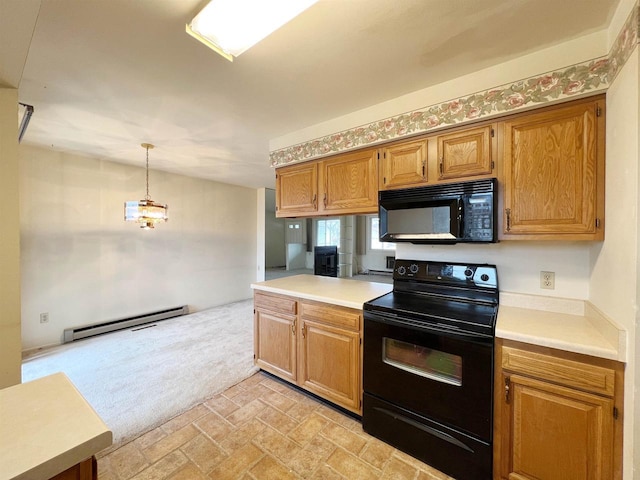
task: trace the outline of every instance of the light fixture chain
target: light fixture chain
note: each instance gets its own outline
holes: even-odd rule
[[[147,145],[146,148],[146,194],[145,198],[148,202],[151,199],[149,193],[149,145]]]

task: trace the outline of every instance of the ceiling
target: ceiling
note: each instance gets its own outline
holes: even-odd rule
[[[150,154],[151,168],[250,187],[274,186],[274,174],[269,165],[269,140],[300,129],[384,101],[602,29],[609,24],[619,0],[349,0],[322,0],[230,63],[185,33],[185,25],[204,4],[199,0],[0,0],[0,80],[0,84],[19,88],[19,100],[36,108],[22,143],[142,166],[145,154],[139,143],[150,142],[157,146]]]

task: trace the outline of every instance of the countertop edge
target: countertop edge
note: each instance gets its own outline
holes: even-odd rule
[[[333,297],[329,297],[301,292],[297,292],[282,288],[273,287],[251,284],[251,288],[255,290],[267,291],[267,292],[280,294],[303,299],[327,303],[344,307],[362,310],[364,302],[360,303],[356,302],[347,301]]]
[[[309,275],[299,275],[260,282],[255,282],[249,285],[254,290],[259,290],[305,300],[315,301],[358,310],[363,310],[364,303],[368,301],[390,292],[393,288],[392,284],[357,280]]]
[[[71,450],[62,453],[56,457],[51,458],[48,462],[38,465],[31,469],[11,478],[11,480],[32,480],[36,478],[48,479],[53,477],[84,461],[104,449],[112,445],[112,431],[107,431],[82,444]],[[93,451],[93,454],[86,455],[86,451]]]
[[[577,344],[557,339],[545,338],[535,335],[531,335],[524,333],[516,333],[511,331],[496,329],[496,337],[501,339],[517,341],[543,347],[547,347],[574,353],[576,353],[617,361],[624,361],[618,358],[619,352],[614,348],[609,349],[595,346]]]
[[[113,433],[66,375],[62,371],[27,382],[17,384],[0,391],[2,407],[8,409],[4,412],[14,412],[14,416],[3,423],[3,430],[8,432],[21,427],[18,444],[14,438],[12,447],[0,456],[2,465],[9,468],[0,468],[0,480],[30,480],[51,478],[86,460],[112,444]],[[70,425],[58,418],[65,418],[71,414],[84,422],[82,427],[71,435],[63,434],[64,441],[60,442],[61,435],[53,432],[52,428],[63,428]],[[46,446],[34,456],[26,455],[21,446],[32,449],[37,445]],[[21,414],[30,411],[35,412],[29,421],[23,421]],[[35,422],[48,423],[46,428],[34,427]],[[54,400],[42,403],[43,397],[54,395]],[[67,410],[60,415],[60,408]],[[47,407],[39,407],[44,403]],[[78,426],[77,422],[71,424]]]

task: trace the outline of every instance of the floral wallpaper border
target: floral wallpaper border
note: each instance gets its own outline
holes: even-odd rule
[[[416,110],[275,151],[270,153],[271,166],[280,166],[370,145],[414,134],[424,133],[439,127],[449,126],[496,115],[579,95],[606,90],[626,62],[640,40],[640,0],[635,6],[617,37],[608,56],[602,57],[544,74]]]

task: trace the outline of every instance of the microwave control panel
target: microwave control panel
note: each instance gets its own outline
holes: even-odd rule
[[[464,227],[464,237],[470,240],[491,242],[495,240],[495,227],[493,205],[493,194],[474,194],[465,197],[464,202],[465,213],[464,218],[465,222]]]

